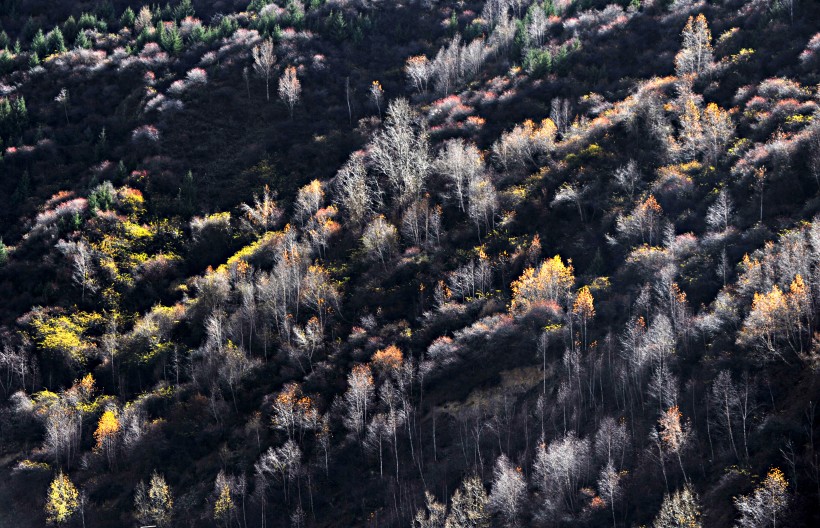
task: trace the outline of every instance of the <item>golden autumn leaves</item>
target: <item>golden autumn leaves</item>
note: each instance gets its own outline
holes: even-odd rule
[[[65,473],[59,472],[49,487],[46,506],[45,510],[47,515],[48,522],[60,524],[64,523],[72,517],[79,507],[80,503],[80,496],[78,490]]]
[[[560,256],[558,255],[550,259],[545,260],[536,268],[531,267],[526,269],[520,278],[511,284],[513,299],[511,305],[512,311],[524,312],[540,303],[562,303],[568,294],[575,280],[572,264],[564,264]]]
[[[776,283],[767,293],[755,292],[752,301],[751,309],[738,339],[739,344],[751,345],[766,355],[782,359],[788,363],[783,354],[783,349],[788,347],[801,359],[804,351],[804,330],[811,327],[811,292],[801,275],[797,274],[785,293]],[[751,265],[747,256],[743,262]]]

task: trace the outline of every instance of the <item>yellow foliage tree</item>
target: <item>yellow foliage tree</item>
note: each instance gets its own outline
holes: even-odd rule
[[[98,427],[94,433],[94,437],[97,443],[95,448],[104,454],[108,462],[109,467],[113,467],[115,461],[117,444],[121,429],[121,425],[116,413],[112,410],[107,410],[102,415],[98,423]]]
[[[746,318],[738,340],[738,344],[751,346],[761,352],[768,358],[777,358],[789,363],[782,351],[790,348],[800,361],[806,361],[805,348],[810,341],[813,331],[813,315],[811,290],[801,275],[797,274],[785,293],[777,284],[767,293],[755,293],[749,314]]]
[[[701,120],[706,152],[710,163],[715,164],[721,155],[723,150],[730,141],[735,129],[729,112],[723,109],[714,103],[709,103],[703,112]]]
[[[587,346],[587,330],[588,322],[595,316],[594,299],[589,287],[584,285],[579,291],[574,301],[572,311],[573,315],[577,317],[581,323],[581,327],[584,350]]]
[[[160,528],[165,528],[171,525],[173,510],[173,498],[171,490],[163,476],[154,471],[151,478],[149,486],[147,488],[144,482],[140,482],[137,486],[135,497],[135,515],[142,525],[148,525],[153,524]]]
[[[778,468],[772,468],[768,473],[762,484],[749,495],[742,496],[734,499],[735,505],[741,515],[737,526],[779,526],[778,520],[782,523],[781,517],[788,511],[789,502],[788,483],[782,471]]]
[[[214,505],[214,518],[220,520],[225,524],[226,528],[231,525],[231,517],[234,511],[235,507],[232,496],[230,486],[228,483],[223,483],[220,487],[218,497]]]
[[[96,390],[96,383],[94,378],[92,374],[88,373],[80,380],[75,385],[77,391],[81,399],[81,401],[86,402],[90,400]]]
[[[69,520],[79,508],[79,493],[76,487],[66,475],[60,471],[50,485],[47,497],[47,501],[45,509],[49,523],[63,524]]]
[[[511,307],[513,311],[525,312],[535,305],[549,302],[561,304],[567,300],[571,288],[575,280],[573,267],[570,263],[564,264],[560,256],[556,255],[551,259],[543,261],[537,269],[531,267],[525,270],[521,277],[512,283],[513,298]]]

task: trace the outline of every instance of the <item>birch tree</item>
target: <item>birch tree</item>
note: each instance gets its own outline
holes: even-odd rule
[[[363,152],[354,152],[342,168],[337,172],[333,187],[335,191],[336,201],[347,213],[351,221],[358,225],[362,224],[378,209],[381,192],[375,179],[369,177],[365,164],[365,156]]]
[[[740,517],[735,525],[738,528],[777,528],[777,526],[785,526],[784,518],[789,506],[788,484],[782,471],[778,468],[771,468],[761,485],[750,494],[738,497],[734,501]]]
[[[470,183],[479,177],[484,171],[484,165],[481,153],[475,145],[460,138],[446,141],[434,163],[435,170],[446,178],[453,192],[461,210],[465,211],[465,204]]]
[[[271,75],[277,59],[274,50],[274,45],[271,39],[267,39],[260,44],[255,46],[252,51],[254,63],[254,69],[257,74],[265,80],[266,92],[266,100],[270,101],[270,91],[269,87]]]
[[[399,204],[403,205],[421,197],[432,165],[429,150],[427,134],[419,117],[411,107],[406,99],[397,99],[389,103],[384,128],[377,133],[370,145],[369,153],[374,169],[385,177]]]
[[[489,499],[489,508],[500,515],[506,527],[511,528],[521,526],[521,521],[526,493],[526,483],[520,467],[514,467],[506,456],[502,454],[498,458],[495,465],[492,490]]]
[[[301,83],[298,78],[295,66],[288,66],[279,81],[278,93],[280,98],[289,110],[291,120],[293,119],[294,109],[301,97]]]
[[[713,62],[711,40],[711,35],[706,18],[702,13],[695,17],[690,16],[682,32],[683,41],[681,50],[675,58],[676,73],[680,78],[693,74],[698,75],[710,68]]]

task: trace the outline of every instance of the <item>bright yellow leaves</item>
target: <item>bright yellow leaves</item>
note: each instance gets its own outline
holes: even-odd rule
[[[51,483],[49,487],[45,509],[49,523],[63,524],[68,521],[77,510],[79,506],[79,494],[76,487],[66,475],[60,472]]]
[[[785,493],[788,487],[788,483],[782,470],[776,467],[769,470],[766,478],[763,483],[763,488],[774,492],[770,494],[775,501],[779,499],[784,502]]]
[[[547,303],[562,303],[567,297],[575,281],[574,270],[571,264],[564,264],[560,256],[556,255],[551,259],[543,261],[537,269],[532,267],[525,270],[521,277],[512,283],[513,300],[511,306],[512,311],[526,311],[538,304]]]
[[[532,141],[540,143],[552,143],[557,135],[557,128],[552,119],[546,118],[537,125],[531,120],[526,120],[523,124],[524,130],[529,136]]]
[[[788,346],[799,356],[803,350],[803,330],[808,323],[807,319],[810,315],[811,296],[808,287],[800,274],[797,274],[786,292],[776,285],[767,293],[754,293],[751,308],[737,342],[743,345],[751,345],[771,355],[785,360],[782,354],[782,345]],[[749,262],[747,266],[753,265]]]
[[[80,401],[89,401],[93,395],[96,390],[96,383],[91,373],[87,373],[80,381],[76,382],[75,387],[80,397]]]
[[[579,291],[574,302],[572,312],[576,315],[585,320],[588,320],[595,316],[594,299],[588,286],[584,286]]]
[[[139,190],[127,187],[123,187],[118,192],[118,196],[120,208],[128,215],[133,217],[137,217],[141,215],[145,212],[145,201],[143,195]]]
[[[114,467],[118,439],[121,429],[121,424],[115,411],[111,410],[106,410],[102,415],[98,423],[97,429],[94,433],[94,437],[96,441],[95,450],[104,454],[110,467]]]
[[[217,519],[221,519],[225,522],[227,526],[235,507],[231,494],[230,486],[225,482],[220,488],[218,497],[214,505],[214,517]]]
[[[768,525],[775,526],[783,524],[781,518],[788,510],[789,502],[788,483],[782,471],[778,468],[772,468],[762,483],[751,494],[734,498],[735,506],[740,513],[739,526],[752,526],[759,525],[759,519],[765,519]]]
[[[92,344],[85,339],[84,333],[92,326],[102,322],[102,316],[94,313],[77,312],[70,315],[62,315],[50,316],[42,315],[34,318],[32,324],[35,335],[35,340],[40,348],[53,354],[64,355],[74,362],[85,363],[85,352]]]
[[[121,429],[121,424],[114,411],[109,410],[104,412],[99,421],[97,429],[94,433],[94,437],[97,443],[97,449],[105,449],[106,446],[115,440]]]

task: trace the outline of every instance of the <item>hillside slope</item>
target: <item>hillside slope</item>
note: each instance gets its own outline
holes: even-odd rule
[[[0,481],[0,526],[322,526],[434,527],[557,526],[814,526],[820,523],[820,455],[816,449],[820,282],[820,8],[816,3],[783,1],[412,0],[182,1],[164,6],[125,2],[0,1]]]

